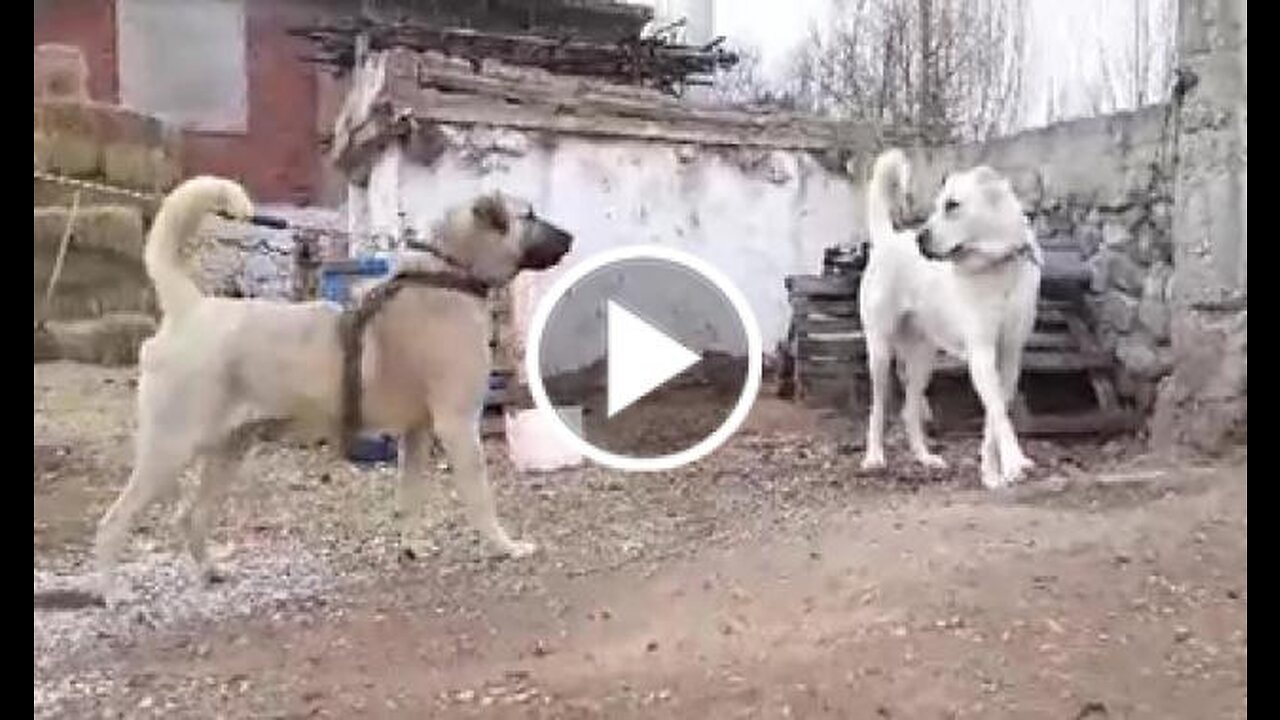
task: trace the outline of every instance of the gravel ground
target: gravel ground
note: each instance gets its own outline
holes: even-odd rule
[[[747,426],[726,447],[698,465],[667,473],[623,475],[592,467],[544,475],[517,476],[495,443],[488,453],[501,514],[514,534],[537,540],[543,551],[527,562],[488,558],[441,481],[423,531],[438,552],[410,564],[398,561],[391,521],[395,477],[389,468],[355,468],[318,451],[273,443],[252,454],[217,532],[232,579],[211,589],[194,585],[170,522],[174,503],[153,510],[135,534],[124,571],[134,595],[123,607],[34,611],[36,717],[437,716],[554,717],[1247,717],[1247,456],[1189,470],[1134,457],[1130,444],[1027,445],[1040,467],[1033,483],[997,496],[978,489],[974,441],[943,443],[954,471],[930,474],[905,464],[890,475],[862,476],[849,427],[841,421],[763,397]],[[133,372],[52,363],[35,367],[35,593],[84,586],[85,556],[95,521],[128,475]]]

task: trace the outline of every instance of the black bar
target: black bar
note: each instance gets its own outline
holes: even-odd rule
[[[274,216],[257,214],[245,218],[232,215],[223,211],[218,211],[217,215],[225,219],[237,222],[244,222],[250,224],[277,229],[289,229],[289,223],[286,219]]]

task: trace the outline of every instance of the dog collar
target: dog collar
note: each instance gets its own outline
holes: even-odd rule
[[[408,240],[404,245],[411,249],[425,252],[434,256],[450,266],[466,274],[465,264],[458,260],[432,243],[413,240]]]
[[[468,271],[464,264],[448,253],[431,243],[410,240],[405,244],[408,248],[425,252],[432,255],[457,271],[457,274],[444,272],[416,271],[407,271],[396,276],[408,278],[419,284],[429,285],[434,284],[440,287],[457,290],[484,297],[493,286],[489,283],[476,277]]]
[[[1042,263],[1035,247],[1030,243],[1025,243],[1013,251],[1012,251],[1004,261],[1008,261],[1021,258],[1025,258],[1035,266],[1040,267]]]
[[[489,284],[473,276],[461,274],[449,271],[402,271],[395,274],[388,283],[398,283],[450,290],[472,295],[482,299],[486,299],[491,288]]]
[[[1042,263],[1035,247],[1028,242],[1002,255],[988,258],[987,268],[993,268],[1020,259],[1025,259],[1039,268]],[[959,260],[964,255],[972,251],[966,246],[960,243],[951,252],[939,259],[952,261]]]

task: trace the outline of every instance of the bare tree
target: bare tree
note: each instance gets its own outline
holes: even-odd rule
[[[1107,89],[1108,103],[1101,111],[1109,112],[1146,106],[1166,99],[1172,85],[1176,53],[1177,0],[1131,0],[1128,20],[1131,24],[1131,41],[1117,51],[1108,53],[1101,47],[1103,81]]]
[[[831,22],[824,29],[813,28],[795,56],[790,79],[799,102],[812,111],[878,123],[896,130],[914,132],[930,142],[979,139],[1011,129],[1019,119],[1021,92],[1021,64],[1025,34],[1023,18],[1024,0],[834,0]]]
[[[1064,48],[1054,56],[1053,64],[1043,69],[1045,90],[1042,122],[1053,122],[1084,115],[1098,115],[1139,108],[1166,100],[1172,87],[1176,60],[1177,0],[1131,0],[1125,3],[1111,3],[1072,7],[1070,11],[1055,16],[1055,21],[1067,24],[1064,35],[1087,40]]]

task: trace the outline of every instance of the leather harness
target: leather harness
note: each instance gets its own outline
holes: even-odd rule
[[[369,323],[399,292],[407,287],[420,287],[446,290],[471,295],[482,300],[487,299],[490,288],[488,284],[474,277],[448,271],[405,271],[397,273],[390,279],[374,287],[356,305],[341,315],[339,328],[342,357],[341,418],[340,439],[344,456],[350,456],[356,436],[362,426],[362,384],[361,371],[365,331]]]

